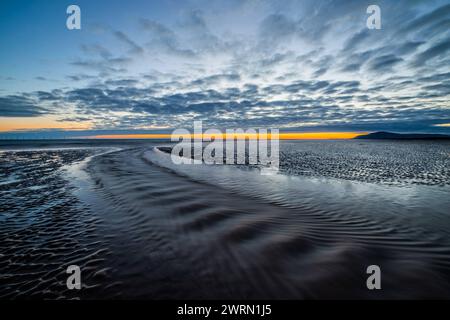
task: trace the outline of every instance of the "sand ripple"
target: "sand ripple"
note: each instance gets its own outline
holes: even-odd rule
[[[363,195],[391,194],[393,189],[404,199],[382,204],[385,211],[368,197],[346,199],[350,193],[339,195],[344,190],[355,188],[345,184],[337,188],[333,184],[314,182],[314,188],[289,177],[269,177],[269,188],[250,171],[240,171],[235,168],[209,168],[196,174],[196,170],[183,171],[169,166],[167,160],[145,146],[96,156],[87,164],[88,175],[81,186],[62,174],[65,164],[72,164],[89,156],[90,151],[19,152],[2,154],[1,168],[0,263],[1,277],[0,298],[97,298],[200,299],[229,298],[234,299],[257,298],[295,299],[310,298],[448,298],[450,294],[450,238],[448,234],[449,218],[439,210],[426,216],[418,204],[427,199],[383,184],[374,188],[359,184],[355,190],[364,191]],[[65,266],[73,263],[81,265],[84,276],[84,288],[79,292],[69,292],[65,288]],[[365,289],[366,266],[377,263],[382,269],[383,290],[376,292]],[[351,165],[343,155],[342,163],[330,172],[349,175]],[[315,156],[311,156],[307,167],[324,173]],[[311,155],[312,151],[294,149],[291,156],[304,152]],[[425,184],[414,190],[437,190]],[[426,217],[418,223],[412,223],[412,217]],[[440,166],[434,161],[429,172]],[[441,173],[447,175],[446,166]]]

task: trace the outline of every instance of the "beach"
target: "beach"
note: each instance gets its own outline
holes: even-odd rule
[[[385,141],[314,141],[280,142],[280,173],[268,176],[262,175],[256,167],[224,165],[174,165],[169,155],[157,148],[169,143],[148,141],[134,142],[98,143],[94,141],[61,146],[57,143],[37,147],[5,146],[1,152],[1,170],[0,197],[2,205],[0,233],[1,276],[0,298],[95,299],[336,299],[397,299],[446,298],[450,293],[450,184],[450,146],[449,142]],[[82,290],[71,291],[66,288],[66,267],[72,264],[79,265],[82,271]],[[378,264],[382,271],[382,290],[368,291],[366,267]]]

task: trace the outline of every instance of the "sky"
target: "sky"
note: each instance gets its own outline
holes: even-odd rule
[[[204,128],[276,128],[288,132],[370,132],[374,131],[450,133],[450,2],[435,0],[382,1],[348,0],[223,0],[95,1],[75,0],[69,1],[1,0],[0,9],[0,138],[23,137],[80,137],[101,135],[167,133],[176,128],[192,127],[193,121],[202,119]],[[66,28],[67,6],[77,4],[81,10],[81,30],[70,30]],[[368,29],[366,23],[368,17],[367,6],[377,4],[381,10],[381,29]]]

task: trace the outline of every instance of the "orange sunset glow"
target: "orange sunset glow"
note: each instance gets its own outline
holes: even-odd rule
[[[50,116],[44,117],[0,117],[0,132],[16,131],[35,130],[51,129],[74,130],[85,130],[91,128],[91,123],[86,122],[66,121],[59,121],[55,118]]]
[[[352,139],[358,136],[367,133],[355,132],[292,132],[288,133],[279,133],[279,140],[317,140],[340,139]],[[172,134],[124,134],[122,135],[99,135],[88,137],[95,139],[170,139]],[[265,139],[271,139],[271,134],[237,134],[222,134],[222,139],[258,139],[256,138]],[[191,134],[189,135],[175,135],[175,137],[192,138],[197,138],[210,139],[215,137],[218,135],[210,134]]]

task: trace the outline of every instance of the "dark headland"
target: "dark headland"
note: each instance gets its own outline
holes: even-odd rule
[[[355,139],[375,139],[379,140],[383,139],[402,140],[450,140],[450,135],[438,134],[402,134],[387,132],[375,132],[365,135],[361,135],[354,138]]]

